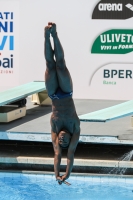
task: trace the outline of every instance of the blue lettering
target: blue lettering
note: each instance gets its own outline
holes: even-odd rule
[[[6,21],[4,26],[0,21],[0,33],[1,31],[1,27],[5,33],[6,31],[7,33],[7,27],[8,23]]]
[[[13,19],[13,12],[11,12],[11,19]]]
[[[11,12],[2,12],[4,13],[0,12],[0,19],[4,19],[8,20],[10,19],[8,18],[13,19],[13,12],[9,13]]]
[[[0,45],[0,50],[3,50],[7,39],[7,36],[4,36],[2,40],[2,43]]]
[[[10,36],[9,39],[10,37],[9,42],[10,40],[9,44],[9,48],[10,50],[14,50],[14,36]]]
[[[10,68],[10,60],[7,58],[2,58],[4,59],[2,60],[6,62],[3,62],[3,65],[4,68]]]
[[[13,55],[11,55],[11,68],[13,68]]]
[[[14,36],[9,36],[9,46],[9,50],[14,50]],[[4,36],[2,40],[2,43],[0,45],[0,50],[3,50],[6,42],[7,40],[7,38],[8,36]]]
[[[8,18],[8,14],[9,16],[10,12],[4,12],[4,13],[6,17],[7,20]]]
[[[3,19],[2,13],[0,11],[0,19]]]
[[[13,22],[10,22],[10,32],[13,32]]]
[[[1,29],[3,29],[4,32],[8,32],[8,24],[9,26],[9,31],[12,32],[13,32],[13,22],[5,22],[4,26],[1,21],[0,23],[0,32],[3,31]]]
[[[10,55],[11,58],[3,58],[3,60],[0,60],[0,67],[7,68],[13,68],[13,55]]]

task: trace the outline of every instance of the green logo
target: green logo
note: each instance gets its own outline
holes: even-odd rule
[[[94,43],[93,44],[91,51],[91,53],[102,54],[125,54],[129,53],[133,51],[133,30],[115,29],[113,29],[105,32],[98,36]]]

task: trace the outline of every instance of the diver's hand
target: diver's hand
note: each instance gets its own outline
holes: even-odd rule
[[[70,182],[64,181],[70,177],[68,176],[66,174],[62,176],[59,176],[55,179],[57,180],[59,185],[61,185],[63,183],[69,186],[72,184],[68,183]]]
[[[62,180],[62,176],[58,176],[57,178],[56,176],[56,181],[58,181],[58,184],[61,185],[63,181]]]
[[[69,178],[66,174],[61,176],[56,177],[56,179],[61,186],[62,183],[63,182],[67,179]]]
[[[65,175],[61,176],[62,180],[62,182],[69,178],[69,175],[68,177],[65,173]]]

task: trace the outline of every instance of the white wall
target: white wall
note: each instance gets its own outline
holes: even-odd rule
[[[72,77],[74,86],[74,98],[89,99],[133,99],[133,94],[128,90],[123,90],[123,87],[115,87],[111,85],[106,85],[101,84],[101,77],[92,81],[93,85],[89,83],[97,69],[110,63],[133,63],[132,59],[133,53],[123,55],[101,54],[91,54],[91,48],[93,43],[98,36],[103,32],[112,29],[132,29],[132,18],[124,21],[118,20],[92,20],[91,17],[94,8],[99,1],[97,0],[70,0],[72,1],[58,0],[11,0],[13,1],[19,2],[19,64],[19,82],[14,85],[19,85],[25,83],[35,80],[44,80],[45,63],[43,46],[44,44],[44,26],[46,26],[49,21],[55,22],[57,24],[57,28],[58,34],[64,49],[66,62]],[[11,87],[10,85],[6,86],[6,88],[4,82],[3,85],[0,85],[0,91]],[[125,82],[126,88],[130,87],[129,82]],[[3,0],[0,0],[0,6],[3,2]],[[9,0],[4,0],[5,2]],[[130,80],[130,85],[132,82]]]

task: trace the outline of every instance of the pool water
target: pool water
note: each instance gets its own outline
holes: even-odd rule
[[[67,200],[133,200],[133,179],[131,178],[110,177],[96,176],[92,177],[84,176],[71,176],[68,180],[71,184],[70,186],[64,185],[66,184],[59,185],[55,179],[54,175],[43,175],[35,174],[13,173],[0,173],[0,200],[62,200],[60,199]]]

